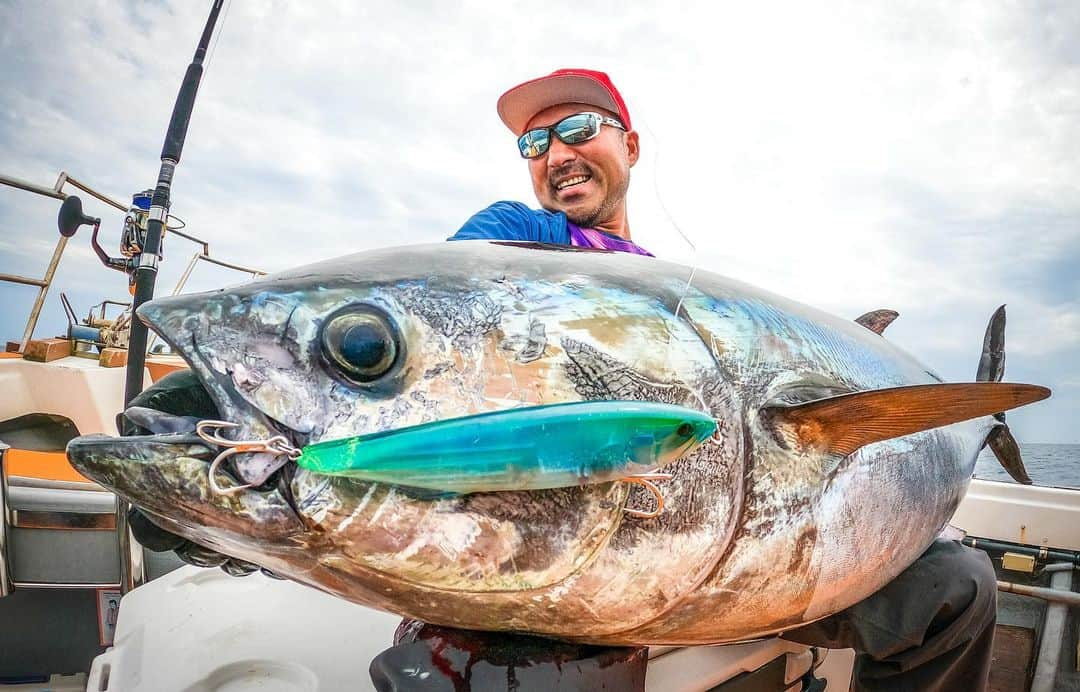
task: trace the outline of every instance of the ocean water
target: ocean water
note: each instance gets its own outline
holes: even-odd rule
[[[1080,444],[1061,444],[1023,443],[1019,445],[1026,469],[1036,485],[1076,488],[1080,488]],[[975,470],[975,477],[990,480],[1014,482],[997,460],[990,449],[986,447],[978,458]]]

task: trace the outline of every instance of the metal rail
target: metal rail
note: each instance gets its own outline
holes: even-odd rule
[[[5,274],[0,274],[0,281],[29,285],[38,287],[38,293],[31,310],[19,347],[18,352],[23,353],[34,332],[49,289],[58,266],[67,244],[68,238],[60,235],[43,278],[39,279]],[[52,189],[0,174],[0,183],[18,189],[60,200],[66,199],[67,195],[62,192],[62,187],[69,179],[65,172],[61,172]]]
[[[172,295],[178,295],[184,288],[192,272],[199,261],[202,261],[233,270],[251,274],[253,278],[267,274],[263,271],[246,267],[214,258],[211,257],[205,253],[196,253],[193,257],[173,290]]]
[[[0,174],[0,183],[14,188],[61,200],[66,199],[67,195],[59,191],[66,178],[66,173],[62,172],[54,188],[48,188],[31,183],[12,177]]]
[[[115,523],[120,559],[120,582],[119,587],[123,595],[146,582],[146,573],[143,548],[137,541],[132,532],[128,520],[128,515],[131,505],[118,496],[116,504]]]
[[[1036,659],[1037,663],[1033,674],[1030,692],[1050,692],[1054,691],[1063,646],[1067,633],[1069,605],[1080,605],[1080,595],[1071,591],[1073,574],[1072,569],[1066,570],[1053,570],[1051,581],[1051,588],[1046,590],[1060,595],[1074,597],[1070,600],[1046,597],[1049,602],[1045,612],[1042,631],[1040,648]],[[1065,562],[1066,568],[1074,566]]]
[[[40,287],[45,287],[49,285],[47,281],[14,275],[0,273],[0,281],[15,283]]]
[[[9,542],[8,529],[9,521],[7,497],[7,478],[4,468],[4,460],[7,452],[10,447],[0,441],[0,598],[10,595],[14,588],[8,555],[9,551]]]
[[[128,206],[105,195],[91,188],[87,185],[75,179],[63,171],[60,174],[57,185],[57,191],[61,190],[64,183],[69,183],[76,188],[113,207],[122,212],[127,212]]]
[[[68,583],[50,582],[14,582],[14,586],[20,590],[27,590],[31,589],[42,590],[62,590],[101,589],[119,589],[121,585],[114,582],[72,582]]]
[[[1080,606],[1080,593],[1073,592],[1067,587],[1071,584],[1072,574],[1059,572],[1054,574],[1052,578],[1053,586],[1049,588],[1033,586],[1003,581],[997,581],[998,591],[1037,598],[1050,602],[1067,604],[1073,606]]]

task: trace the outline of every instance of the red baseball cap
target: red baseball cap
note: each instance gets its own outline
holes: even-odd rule
[[[559,69],[549,75],[525,82],[508,90],[498,99],[497,108],[500,118],[515,135],[523,135],[527,122],[539,112],[551,106],[567,103],[581,103],[600,107],[617,114],[620,120],[627,130],[631,129],[630,117],[624,101],[606,73],[587,69]]]

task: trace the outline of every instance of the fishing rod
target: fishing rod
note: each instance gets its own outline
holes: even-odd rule
[[[213,0],[211,10],[192,61],[185,74],[173,110],[161,154],[161,165],[155,189],[136,194],[127,218],[121,248],[124,257],[110,257],[100,246],[97,239],[101,220],[83,213],[80,199],[73,195],[65,198],[58,215],[58,228],[63,237],[72,237],[81,225],[93,226],[92,246],[104,266],[127,273],[133,287],[133,296],[124,397],[125,408],[142,392],[147,344],[148,328],[134,316],[139,307],[153,298],[161,252],[162,239],[169,216],[171,183],[181,156],[198,89],[204,69],[203,65],[214,29],[225,0]],[[143,582],[145,575],[142,559],[142,549],[134,539],[128,523],[129,503],[117,497],[116,512],[116,526],[121,558],[121,592],[126,593]],[[144,219],[146,224],[145,235],[141,230]]]
[[[140,249],[134,275],[133,317],[138,308],[153,297],[161,253],[161,242],[168,217],[171,183],[181,156],[196,96],[203,72],[203,64],[214,28],[225,0],[213,0],[211,10],[192,61],[188,67],[176,99],[161,154],[161,165],[156,186],[151,197],[145,241]],[[147,327],[139,319],[132,317],[129,342],[125,390],[125,405],[129,403],[142,391],[148,333]]]

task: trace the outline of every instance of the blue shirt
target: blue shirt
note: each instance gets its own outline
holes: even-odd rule
[[[654,255],[632,242],[596,229],[581,228],[567,219],[565,213],[531,209],[525,205],[517,202],[500,201],[477,213],[449,240],[462,240],[479,239],[517,241],[529,241],[596,249],[649,256]]]
[[[509,201],[501,201],[493,204],[472,216],[449,240],[460,240],[483,239],[514,241],[529,241],[554,244],[569,245],[571,241],[567,218],[564,212],[552,212],[545,210],[534,210],[522,203]]]

